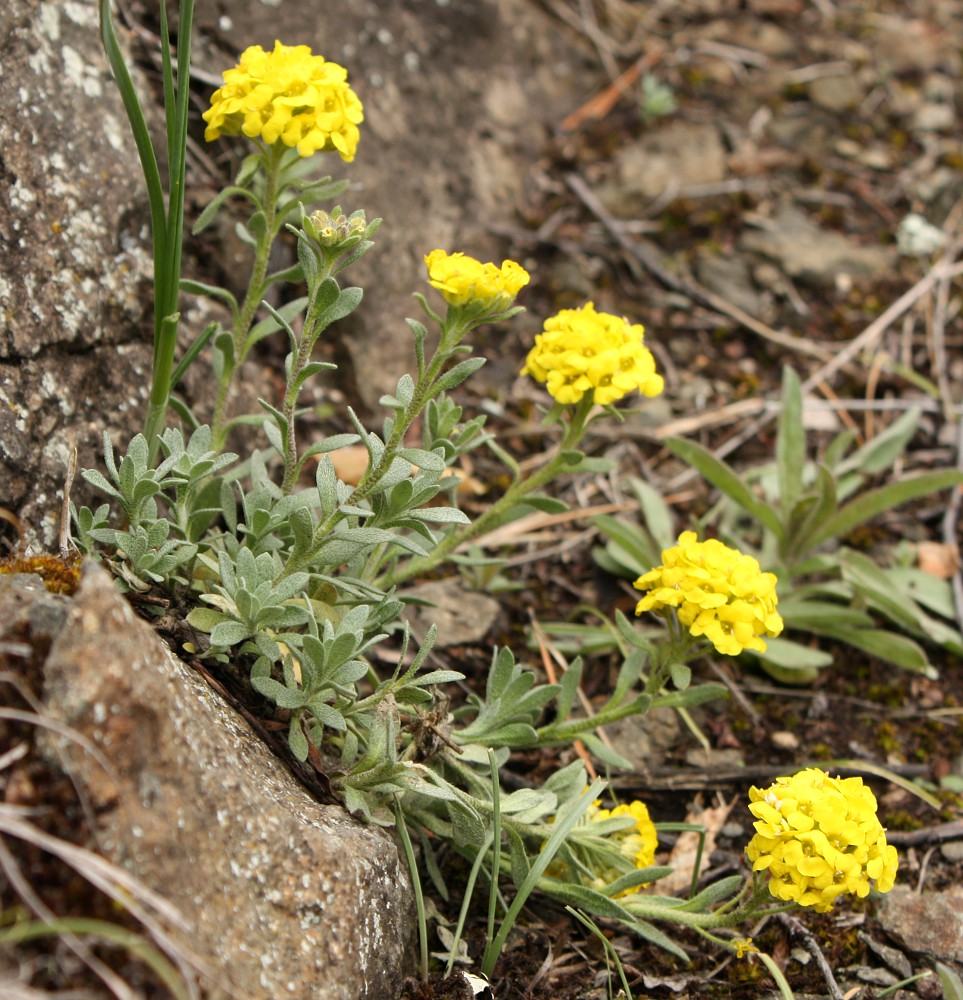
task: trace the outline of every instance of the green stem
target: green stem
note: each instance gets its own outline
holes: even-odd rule
[[[572,410],[566,412],[568,416],[563,437],[555,455],[539,470],[526,478],[516,480],[500,498],[472,523],[447,533],[434,548],[430,555],[410,560],[383,579],[379,584],[386,589],[432,570],[443,562],[457,548],[503,523],[510,510],[563,473],[571,466],[565,454],[574,450],[584,436],[589,414],[594,406],[589,394]]]
[[[275,237],[276,211],[285,146],[278,144],[266,148],[262,154],[265,188],[258,209],[264,217],[264,233],[258,240],[247,292],[235,319],[232,333],[233,341],[233,357],[226,361],[218,387],[212,424],[213,445],[218,449],[223,449],[226,436],[226,414],[231,383],[235,372],[243,362],[250,348],[248,338],[254,319],[267,287],[265,280]]]
[[[285,470],[281,489],[286,495],[291,493],[295,487],[298,475],[298,458],[295,419],[298,395],[297,382],[304,369],[310,361],[312,351],[319,334],[314,332],[315,322],[310,318],[306,321],[299,340],[297,354],[292,359],[288,374],[282,410],[286,423],[285,451],[283,457]],[[315,283],[307,309],[307,317],[312,316],[317,290],[328,275],[324,274]]]
[[[651,704],[651,695],[642,693],[623,705],[609,709],[604,708],[590,718],[572,719],[540,727],[536,731],[537,745],[545,745],[551,743],[567,743],[599,728],[635,714],[640,714],[646,711]]]
[[[403,443],[405,435],[428,401],[434,394],[434,385],[440,376],[445,365],[452,356],[459,342],[469,327],[460,321],[449,326],[447,317],[441,333],[441,340],[432,360],[416,384],[411,401],[404,411],[397,415],[380,461],[374,465],[370,464],[345,504],[355,506],[370,495],[390,467]],[[281,579],[310,565],[317,551],[334,527],[345,515],[336,509],[314,532],[314,543],[310,550],[298,558],[290,558],[279,575]]]

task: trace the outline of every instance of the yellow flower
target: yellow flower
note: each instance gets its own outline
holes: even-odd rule
[[[577,825],[568,847],[582,867],[583,881],[592,888],[601,890],[632,870],[641,870],[653,864],[658,844],[657,832],[652,822],[645,804],[637,800],[627,804],[619,804],[612,810],[601,808],[597,799],[590,806]],[[599,832],[592,829],[602,822],[625,816],[631,817],[634,823],[609,832]],[[563,862],[553,864],[548,873],[561,878],[572,878],[568,865]],[[626,895],[637,890],[629,888],[618,895]]]
[[[769,870],[769,893],[779,900],[794,901],[822,912],[828,911],[837,897],[846,893],[864,897],[869,893],[871,879],[879,892],[888,892],[894,885],[898,862],[896,848],[887,844],[885,832],[878,819],[876,798],[860,777],[834,779],[820,769],[810,768],[789,777],[781,777],[767,789],[750,788],[750,812],[756,817],[754,834],[745,852],[755,871]]]
[[[735,939],[730,943],[736,952],[736,958],[741,959],[747,955],[753,953],[758,953],[759,949],[752,943],[752,938]]]
[[[700,543],[695,533],[690,531],[681,533],[676,546],[662,551],[663,564],[640,577],[634,583],[634,588],[650,592],[637,604],[636,614],[671,607],[676,609],[679,621],[694,636],[705,636],[721,654],[734,656],[746,649],[764,653],[766,646],[761,635],[776,636],[783,630],[783,621],[777,611],[776,578],[773,573],[762,573],[757,559],[730,548],[714,538]]]
[[[504,260],[500,268],[491,262],[483,263],[460,252],[449,254],[437,248],[424,257],[431,286],[437,289],[449,305],[460,306],[471,304],[480,304],[495,312],[506,309],[529,280],[529,273],[514,261]]]
[[[643,343],[644,328],[638,324],[630,324],[627,319],[595,311],[594,304],[590,302],[580,309],[561,310],[557,315],[546,320],[543,332],[538,335],[521,372],[547,385],[548,392],[561,404],[578,403],[587,392],[594,391],[594,402],[607,406],[636,390],[652,398],[663,391],[664,379],[656,373],[654,359]]]
[[[244,134],[250,138],[261,138],[268,146],[281,142],[306,157],[317,151],[335,150],[349,163],[354,157],[359,138],[358,124],[364,119],[362,104],[347,83],[347,70],[312,53],[308,45],[286,46],[276,40],[273,52],[267,53],[258,45],[245,49],[238,65],[223,73],[224,85],[212,95],[211,108],[202,115],[207,124],[205,139],[210,142],[222,135]]]

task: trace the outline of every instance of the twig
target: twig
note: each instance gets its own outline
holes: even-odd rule
[[[663,49],[654,49],[640,58],[624,72],[618,76],[603,90],[592,97],[559,123],[559,130],[564,133],[573,131],[589,120],[603,119],[612,109],[623,94],[639,80],[644,70],[651,68],[659,61],[664,53]]]
[[[907,847],[933,843],[940,843],[952,840],[963,839],[963,820],[956,820],[939,824],[922,829],[910,831],[887,831],[887,841],[896,846]]]
[[[810,391],[820,382],[832,378],[838,371],[861,353],[869,349],[882,336],[892,323],[911,307],[916,301],[929,292],[935,283],[943,277],[955,277],[963,272],[963,262],[948,266],[941,260],[931,270],[847,345],[836,352],[832,358],[802,383],[803,392]]]
[[[916,891],[917,894],[922,894],[929,864],[931,858],[937,849],[937,845],[933,845],[926,850],[920,865],[919,875],[917,880]]]
[[[786,913],[777,913],[776,918],[787,930],[792,938],[798,938],[804,947],[812,956],[826,983],[832,1000],[844,1000],[844,994],[836,980],[823,952],[813,934],[796,918]]]
[[[558,684],[558,679],[549,650],[549,643],[534,613],[530,613],[530,617],[533,633],[538,644],[544,670],[548,679],[551,684]],[[582,760],[589,776],[594,781],[598,776],[590,755],[583,741],[579,739],[574,739],[571,746]],[[591,716],[591,706],[580,687],[578,693],[581,704]]]
[[[689,276],[681,277],[670,272],[661,264],[656,255],[643,244],[629,239],[608,212],[581,176],[575,173],[565,175],[566,183],[602,224],[616,242],[628,255],[652,274],[667,287],[686,295],[719,312],[760,336],[785,348],[823,360],[832,356],[834,351],[805,339],[775,330],[731,303],[700,285]]]

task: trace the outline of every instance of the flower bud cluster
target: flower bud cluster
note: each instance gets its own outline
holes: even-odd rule
[[[439,291],[450,306],[472,306],[489,313],[501,312],[510,306],[519,292],[529,281],[529,273],[515,261],[505,260],[500,267],[491,262],[483,263],[460,252],[449,254],[439,248],[425,256],[430,285]]]
[[[304,219],[303,226],[308,236],[324,249],[348,249],[366,236],[367,226],[364,210],[359,210],[347,216],[340,212],[340,208],[335,208],[330,214],[320,209]]]

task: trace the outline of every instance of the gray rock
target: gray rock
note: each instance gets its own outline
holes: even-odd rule
[[[877,280],[885,276],[897,263],[896,247],[864,246],[839,233],[822,229],[801,211],[788,204],[779,210],[765,230],[746,233],[740,241],[742,247],[777,262],[787,275],[801,282],[820,287],[833,286],[841,274],[854,279]]]
[[[963,962],[963,888],[955,887],[942,892],[918,894],[904,886],[897,886],[881,898],[877,906],[877,917],[883,930],[899,944],[910,951],[927,954],[943,961]]]
[[[865,87],[854,74],[849,74],[820,77],[810,83],[808,89],[809,95],[813,103],[829,111],[840,112],[854,109],[859,106],[865,95]]]
[[[100,47],[95,0],[65,4],[12,0],[4,6],[0,53],[0,101],[19,111],[0,120],[2,194],[0,217],[0,503],[18,512],[33,540],[49,546],[57,540],[60,492],[70,448],[78,446],[80,468],[99,465],[103,430],[122,444],[142,427],[149,383],[152,333],[149,216],[139,163],[122,105]],[[346,166],[334,155],[318,167],[352,182],[341,203],[385,218],[375,249],[350,276],[367,291],[360,311],[331,336],[340,336],[348,360],[337,387],[353,387],[370,410],[413,363],[413,344],[403,317],[420,315],[410,293],[426,290],[423,255],[437,246],[499,261],[506,253],[492,229],[508,223],[547,126],[585,98],[575,69],[582,59],[562,24],[544,11],[502,0],[445,5],[423,0],[342,4],[336,12],[286,0],[254,5],[234,1],[221,5],[197,5],[194,65],[216,77],[250,44],[303,43],[346,66],[367,112],[357,160]],[[211,394],[209,375],[190,372],[190,402]],[[157,119],[149,84],[134,75],[150,119]],[[185,338],[203,329],[203,317],[185,317]],[[78,481],[74,498],[89,503],[93,495]],[[232,155],[226,139],[207,152]],[[241,140],[232,140],[239,160],[246,150]],[[181,310],[195,308],[186,296]]]
[[[734,256],[725,256],[700,249],[695,268],[701,284],[753,316],[765,318],[772,310],[766,307],[763,298],[755,288],[749,268],[745,260]]]
[[[622,147],[614,154],[612,176],[599,186],[597,193],[607,208],[620,218],[635,215],[652,200],[676,189],[718,182],[726,177],[726,155],[718,129],[714,125],[673,122],[654,131],[647,133],[637,142]]]
[[[57,536],[58,495],[70,446],[79,446],[81,464],[93,464],[102,429],[126,429],[140,418],[146,397],[151,335],[147,215],[138,162],[120,100],[100,50],[96,4],[91,0],[62,4],[9,0],[2,15],[7,26],[0,40],[0,104],[16,111],[0,117],[0,174],[3,178],[0,217],[0,502],[17,510],[32,536],[49,545]]]
[[[630,761],[637,772],[647,775],[653,762],[663,760],[668,750],[679,737],[680,725],[676,712],[671,709],[657,708],[640,717],[621,720],[605,727],[605,733],[616,751]]]
[[[422,638],[432,624],[436,625],[438,636],[436,645],[442,647],[483,641],[500,613],[500,605],[496,600],[482,593],[468,590],[459,578],[449,580],[441,580],[419,585],[406,591],[405,595],[429,602],[428,606],[411,606],[408,611],[408,617],[415,635]]]
[[[414,923],[409,876],[393,842],[381,829],[360,824],[338,806],[314,802],[249,727],[134,614],[101,568],[89,565],[44,664],[44,712],[90,739],[110,762],[111,774],[67,741],[56,743],[55,762],[67,755],[99,821],[98,839],[102,852],[173,902],[195,927],[188,944],[224,977],[220,984],[254,997],[309,996],[323,1000],[391,997],[397,994],[399,976],[409,963]],[[52,599],[10,584],[0,588],[0,642],[10,635],[11,622],[24,621],[32,602],[43,609]]]

